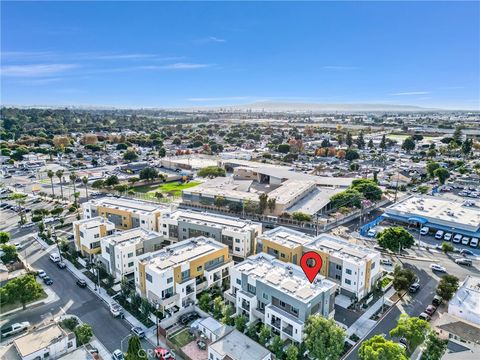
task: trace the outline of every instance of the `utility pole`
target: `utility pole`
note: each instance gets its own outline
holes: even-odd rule
[[[397,178],[395,190],[395,194],[394,203],[396,203],[397,199],[398,185],[399,179],[399,175],[400,175],[398,171],[397,173]]]

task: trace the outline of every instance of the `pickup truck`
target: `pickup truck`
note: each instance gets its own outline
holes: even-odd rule
[[[2,338],[3,338],[16,334],[25,330],[29,328],[31,323],[27,322],[22,322],[20,323],[15,323],[7,327],[1,329],[0,336]]]

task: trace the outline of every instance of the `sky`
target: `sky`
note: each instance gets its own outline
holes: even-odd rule
[[[261,2],[13,2],[1,1],[1,103],[11,105],[86,105],[128,107],[183,107],[245,104],[261,101],[322,103],[342,103],[401,104],[450,109],[480,109],[480,2]]]

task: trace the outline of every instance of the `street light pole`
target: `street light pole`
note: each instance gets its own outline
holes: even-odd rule
[[[155,311],[156,317],[156,334],[157,346],[159,346],[159,321],[158,312],[160,305],[157,301],[155,301],[155,305],[156,313]]]

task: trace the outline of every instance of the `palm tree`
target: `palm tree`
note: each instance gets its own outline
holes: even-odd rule
[[[73,185],[74,199],[74,203],[76,207],[77,204],[77,197],[75,197],[76,189],[76,181],[78,177],[75,172],[72,171],[69,175],[69,178]]]
[[[83,178],[82,176],[82,183],[84,184],[86,193],[86,198],[88,202],[88,177],[84,176]]]
[[[63,200],[63,190],[62,179],[64,172],[63,170],[57,170],[56,173],[55,173],[58,178],[60,183],[61,193],[61,197]]]
[[[54,193],[53,178],[55,174],[54,173],[52,170],[48,170],[47,175],[50,178],[52,191],[52,196],[56,195]]]

